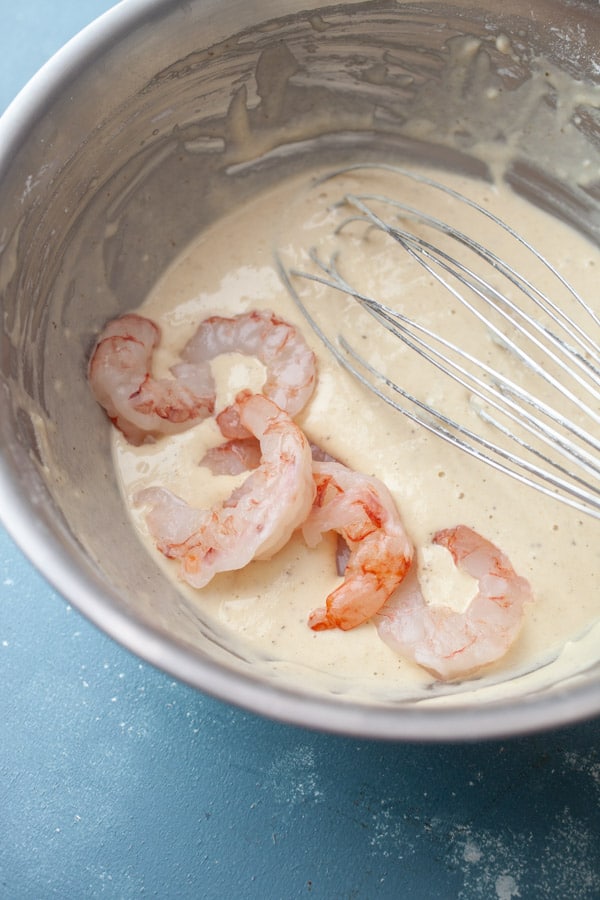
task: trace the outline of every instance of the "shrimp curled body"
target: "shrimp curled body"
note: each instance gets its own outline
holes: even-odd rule
[[[253,310],[231,317],[211,316],[200,323],[197,330],[183,350],[182,357],[188,363],[208,362],[221,354],[234,352],[258,358],[266,367],[266,379],[261,392],[293,417],[303,408],[313,392],[316,379],[316,369],[315,356],[298,329],[269,310]]]
[[[147,523],[160,551],[167,557],[181,560],[182,578],[194,587],[203,587],[219,572],[241,569],[253,559],[268,559],[287,543],[293,532],[306,518],[312,506],[315,490],[312,472],[310,447],[304,435],[287,414],[264,396],[242,392],[236,399],[235,406],[241,422],[260,442],[261,463],[231,495],[226,501],[208,509],[195,509],[163,487],[152,487],[139,492],[135,499],[136,504],[149,504],[151,508],[147,516]]]
[[[502,657],[509,649],[521,629],[525,603],[533,598],[531,588],[526,579],[517,575],[506,555],[490,542],[466,526],[458,526],[438,532],[432,542],[448,549],[456,565],[478,581],[478,590],[463,613],[446,606],[429,604],[425,601],[415,571],[411,573],[376,616],[378,634],[392,649],[430,671],[440,679],[447,680],[462,677]]]
[[[215,389],[208,363],[195,364],[183,363],[172,368],[173,378],[154,379],[151,374],[153,353],[160,341],[160,328],[152,320],[136,314],[126,314],[109,322],[98,338],[90,359],[88,370],[89,383],[95,398],[115,425],[132,444],[139,445],[160,435],[177,433],[187,429],[212,414],[214,409]]]
[[[189,364],[206,363],[224,353],[238,353],[257,358],[266,367],[266,379],[262,387],[262,393],[292,417],[296,416],[308,402],[316,384],[316,358],[298,329],[269,310],[253,310],[231,317],[211,316],[203,321],[184,349],[182,357]],[[217,421],[226,442],[208,452],[201,462],[215,474],[233,474],[256,465],[259,454],[256,443],[240,419],[236,404],[232,404],[219,413]]]
[[[376,479],[349,469],[341,463],[326,461],[322,462],[314,461],[313,474],[317,488],[316,501],[302,531],[308,546],[316,546],[324,532],[335,531],[343,537],[350,549],[343,582],[326,598],[326,607],[315,609],[310,615],[308,624],[314,630],[337,628],[349,630],[363,623],[378,611],[405,576],[413,558],[413,547],[406,534],[393,500],[386,487]]]

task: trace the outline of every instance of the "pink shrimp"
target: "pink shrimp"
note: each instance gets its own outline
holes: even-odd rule
[[[522,625],[525,603],[532,599],[532,590],[527,580],[516,574],[509,560],[497,547],[466,526],[461,525],[438,532],[432,542],[448,549],[456,565],[478,580],[479,590],[464,612],[457,612],[446,606],[428,605],[422,594],[416,572],[412,572],[376,616],[378,634],[394,650],[427,669],[440,679],[456,679],[500,658],[507,652],[518,635]]]
[[[254,310],[229,318],[213,316],[203,321],[183,351],[183,359],[190,363],[206,362],[224,353],[235,352],[256,357],[265,365],[267,377],[262,388],[264,394],[292,417],[302,410],[313,392],[316,380],[316,359],[299,330],[268,310]],[[202,461],[214,474],[239,472],[246,463],[250,467],[257,460],[259,453],[256,442],[250,438],[248,430],[240,421],[237,405],[233,404],[220,412],[216,419],[224,437],[229,440],[209,452]]]
[[[350,549],[342,584],[327,597],[325,607],[316,609],[310,614],[308,624],[314,630],[323,630],[337,627],[347,631],[366,621],[378,611],[405,576],[413,558],[413,548],[406,534],[393,500],[386,487],[378,480],[356,472],[337,462],[315,462],[313,464],[313,474],[317,488],[315,504],[302,530],[308,546],[315,546],[325,531],[334,531],[342,535]]]
[[[88,372],[89,382],[94,396],[116,427],[120,429],[130,443],[138,445],[159,435],[177,433],[187,429],[213,413],[214,409],[215,388],[208,363],[194,364],[185,363],[172,367],[173,378],[154,379],[151,374],[153,353],[160,340],[160,328],[152,320],[135,314],[126,314],[109,322],[99,336],[89,362]]]
[[[245,471],[256,469],[260,465],[261,457],[260,445],[257,439],[253,437],[232,439],[209,449],[201,460],[200,465],[208,468],[215,475],[227,474],[234,475],[240,474]]]
[[[265,364],[267,377],[262,389],[264,394],[292,417],[298,414],[313,393],[316,377],[316,363],[314,354],[297,328],[277,316],[271,310],[254,310],[229,318],[213,316],[201,322],[196,332],[184,349],[182,357],[188,363],[208,362],[223,353],[234,352],[255,357]],[[225,434],[229,437],[246,436],[239,434]]]
[[[194,587],[203,587],[218,573],[242,568],[253,559],[268,559],[287,543],[293,532],[306,518],[312,506],[315,490],[312,474],[310,447],[305,437],[289,416],[265,396],[241,392],[236,399],[235,405],[241,422],[260,442],[262,456],[261,463],[232,494],[226,501],[208,509],[194,509],[164,488],[152,487],[141,491],[136,498],[136,504],[147,503],[152,507],[147,516],[148,525],[160,551],[167,557],[181,560],[183,578]]]
[[[260,445],[256,438],[251,437],[245,438],[234,438],[209,449],[199,464],[206,467],[214,474],[219,475],[223,474],[236,475],[257,468],[260,463]],[[338,461],[311,441],[310,445],[313,460],[324,461]]]

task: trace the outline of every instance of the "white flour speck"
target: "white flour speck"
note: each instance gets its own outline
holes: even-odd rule
[[[495,889],[498,900],[512,900],[512,898],[521,896],[519,889],[515,880],[512,876],[503,874],[496,879]]]
[[[482,855],[481,851],[477,845],[471,840],[467,840],[464,849],[463,853],[463,857],[466,862],[475,863],[480,861]]]

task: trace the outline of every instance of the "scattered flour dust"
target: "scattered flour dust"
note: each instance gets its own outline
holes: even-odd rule
[[[325,800],[324,793],[319,784],[319,774],[314,749],[310,746],[301,745],[292,749],[280,753],[270,766],[267,775],[267,782],[273,792],[275,799],[282,804],[292,806],[308,802],[319,803]]]
[[[600,807],[600,757],[594,748],[583,751],[569,750],[557,754],[550,774],[556,779],[557,792],[547,796],[547,804],[541,807],[538,789],[518,795],[523,807],[522,826],[511,814],[509,826],[500,813],[483,824],[477,819],[458,822],[423,793],[421,810],[412,801],[407,805],[404,791],[396,790],[388,797],[365,789],[359,793],[360,822],[365,829],[366,853],[385,864],[383,881],[393,872],[424,858],[422,854],[431,854],[437,868],[447,873],[453,885],[452,900],[564,900],[595,900],[600,897],[599,845],[595,817],[582,816],[577,806],[579,792],[596,796]],[[318,748],[308,742],[278,749],[265,772],[264,784],[270,796],[286,813],[297,808],[317,805],[334,799],[340,792],[331,789],[332,782]],[[535,802],[534,814],[528,814],[531,800]]]
[[[554,824],[549,834],[544,854],[540,864],[541,883],[546,886],[548,896],[559,897],[565,900],[579,900],[579,898],[595,898],[600,896],[600,871],[598,867],[598,836],[583,822],[574,818],[570,810],[565,808],[562,815]]]
[[[531,834],[508,832],[502,835],[469,827],[461,827],[456,830],[448,864],[461,870],[464,881],[456,900],[510,900],[530,897],[567,900],[578,900],[600,896],[600,873],[597,863],[597,837],[582,821],[575,818],[569,808],[565,807],[551,822],[536,862],[532,866],[533,838]]]
[[[523,837],[512,832],[502,836],[490,832],[478,831],[469,827],[461,827],[455,832],[453,846],[448,862],[462,871],[464,879],[462,888],[458,895],[459,900],[475,898],[510,900],[524,896],[520,887],[523,875],[527,868],[527,847],[523,845]]]
[[[373,811],[370,828],[370,843],[373,854],[402,861],[418,852],[420,840],[408,840],[407,822],[417,827],[419,837],[425,837],[434,846],[446,846],[443,863],[448,872],[460,876],[460,888],[452,896],[458,900],[521,900],[536,896],[536,900],[591,900],[600,897],[600,876],[598,835],[594,821],[582,816],[567,802],[561,803],[557,796],[548,798],[548,812],[529,816],[525,803],[522,828],[504,826],[497,820],[487,828],[472,822],[450,825],[447,816],[414,815],[402,812],[395,799],[382,800]],[[596,796],[600,808],[600,756],[594,748],[583,751],[566,750],[557,757],[553,774],[566,797],[572,792],[574,805],[580,791]],[[585,784],[572,779],[573,774],[584,777]]]
[[[598,794],[598,798],[600,802],[600,759],[597,753],[588,753],[582,754],[572,751],[564,752],[563,759],[566,768],[576,772],[584,774],[590,777],[594,789]]]

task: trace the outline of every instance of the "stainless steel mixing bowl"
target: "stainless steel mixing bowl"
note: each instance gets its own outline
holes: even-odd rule
[[[305,0],[127,0],[89,27],[45,67],[9,108],[0,124],[0,426],[1,430],[0,511],[6,528],[50,582],[93,622],[139,656],[204,691],[263,714],[297,724],[355,735],[401,739],[460,739],[516,733],[586,717],[600,712],[600,665],[576,679],[504,701],[481,704],[455,698],[450,708],[411,701],[372,704],[324,693],[271,677],[228,645],[228,638],[182,598],[149,558],[131,529],[113,474],[107,421],[88,393],[85,365],[94,336],[108,317],[139,305],[160,274],[201,229],[266,186],[319,160],[340,162],[360,149],[363,158],[418,158],[481,175],[509,146],[511,161],[504,174],[514,187],[599,241],[600,233],[600,104],[597,93],[600,10],[597,3],[532,0],[524,13],[521,2],[352,2],[328,7]]]

